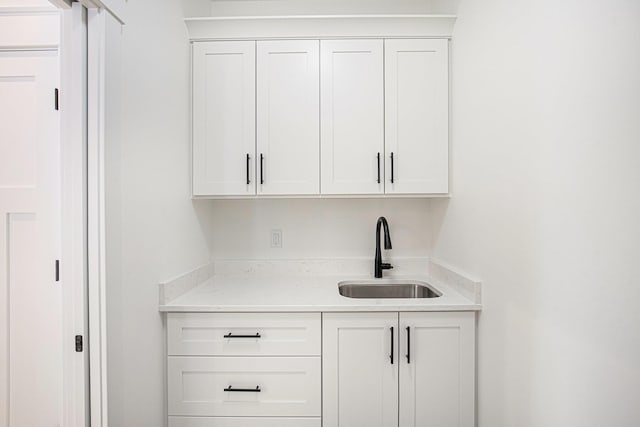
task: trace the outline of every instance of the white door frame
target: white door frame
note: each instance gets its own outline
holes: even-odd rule
[[[62,277],[70,283],[63,297],[65,306],[65,330],[84,337],[84,351],[80,353],[65,352],[64,360],[65,380],[64,426],[107,427],[107,369],[105,259],[104,131],[105,127],[105,45],[106,35],[105,14],[109,13],[124,25],[124,2],[117,0],[82,0],[78,3],[67,0],[49,0],[53,4],[62,10],[61,71],[61,85],[64,89],[62,115],[62,160],[63,258],[68,260],[61,268]]]
[[[117,43],[112,33],[108,33],[108,21],[112,16],[120,25],[124,21],[97,2],[81,1],[87,9],[87,91],[86,95],[87,109],[87,243],[89,355],[90,367],[89,371],[91,427],[108,427],[107,368],[106,247],[105,174],[105,161],[106,129],[113,129],[119,126],[119,120],[115,118],[113,112],[109,115],[106,103],[107,89],[117,76],[107,76],[107,72],[115,74],[107,62],[115,58],[108,57],[108,43]]]
[[[89,338],[91,427],[108,426],[107,413],[107,366],[106,299],[105,218],[104,159],[104,88],[105,32],[104,17],[99,15],[106,13],[97,8],[92,8],[87,11],[88,39],[88,90],[87,94],[88,130],[87,176],[88,180],[88,238],[89,308]]]
[[[63,365],[65,390],[64,419],[64,426],[87,426],[90,418],[89,403],[89,358],[87,286],[87,186],[86,159],[87,152],[86,73],[87,52],[86,39],[86,13],[79,4],[61,11],[62,20],[61,43],[61,125],[62,235],[62,253],[61,276],[65,286],[63,292],[63,318],[65,334],[74,337],[81,336],[83,341],[83,352],[76,352],[75,343],[69,342],[64,351]]]

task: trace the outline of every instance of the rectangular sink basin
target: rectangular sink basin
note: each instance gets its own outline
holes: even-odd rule
[[[385,280],[384,282],[364,281],[344,281],[338,283],[338,288],[340,295],[351,298],[377,298],[381,299],[386,298],[435,298],[439,297],[443,294],[438,291],[425,282],[404,280],[400,281],[395,281]]]

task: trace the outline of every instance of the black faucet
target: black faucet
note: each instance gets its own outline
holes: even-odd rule
[[[376,230],[376,249],[374,267],[374,274],[375,278],[382,278],[382,270],[394,268],[391,264],[382,262],[382,259],[380,245],[380,232],[381,224],[384,228],[384,248],[388,250],[392,248],[389,231],[388,223],[385,217],[379,217],[377,221]]]

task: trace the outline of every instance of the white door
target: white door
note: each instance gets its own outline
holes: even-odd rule
[[[398,348],[398,313],[324,313],[323,318],[323,427],[391,427],[398,426]]]
[[[448,41],[444,39],[424,39],[418,40],[398,39],[385,41],[385,119],[386,177],[385,190],[387,194],[436,193],[448,193]]]
[[[193,192],[194,196],[219,195],[254,195],[256,186],[255,175],[255,41],[217,41],[215,42],[198,42],[193,45]]]
[[[281,194],[300,195],[319,193],[319,40],[287,40],[285,41],[257,41],[257,168],[258,194],[273,195]]]
[[[322,182],[321,189],[323,194],[379,194],[384,192],[384,134],[383,123],[384,119],[383,40],[322,40],[321,45],[321,133]]]
[[[60,179],[59,116],[54,107],[54,92],[59,80],[58,51],[34,51],[8,52],[0,52],[0,426],[54,426],[62,424],[62,335],[61,284],[56,281],[56,260],[59,256],[60,236]]]
[[[475,312],[434,312],[432,313],[400,313],[400,357],[399,372],[400,380],[399,403],[400,427],[474,427],[475,375]]]

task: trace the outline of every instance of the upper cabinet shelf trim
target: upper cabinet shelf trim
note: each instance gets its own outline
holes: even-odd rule
[[[417,38],[451,38],[456,17],[452,15],[311,15],[307,16],[261,16],[185,18],[190,40],[195,41],[233,39],[306,38],[331,38],[335,37],[346,38],[352,37],[357,38],[401,38],[406,37]]]

